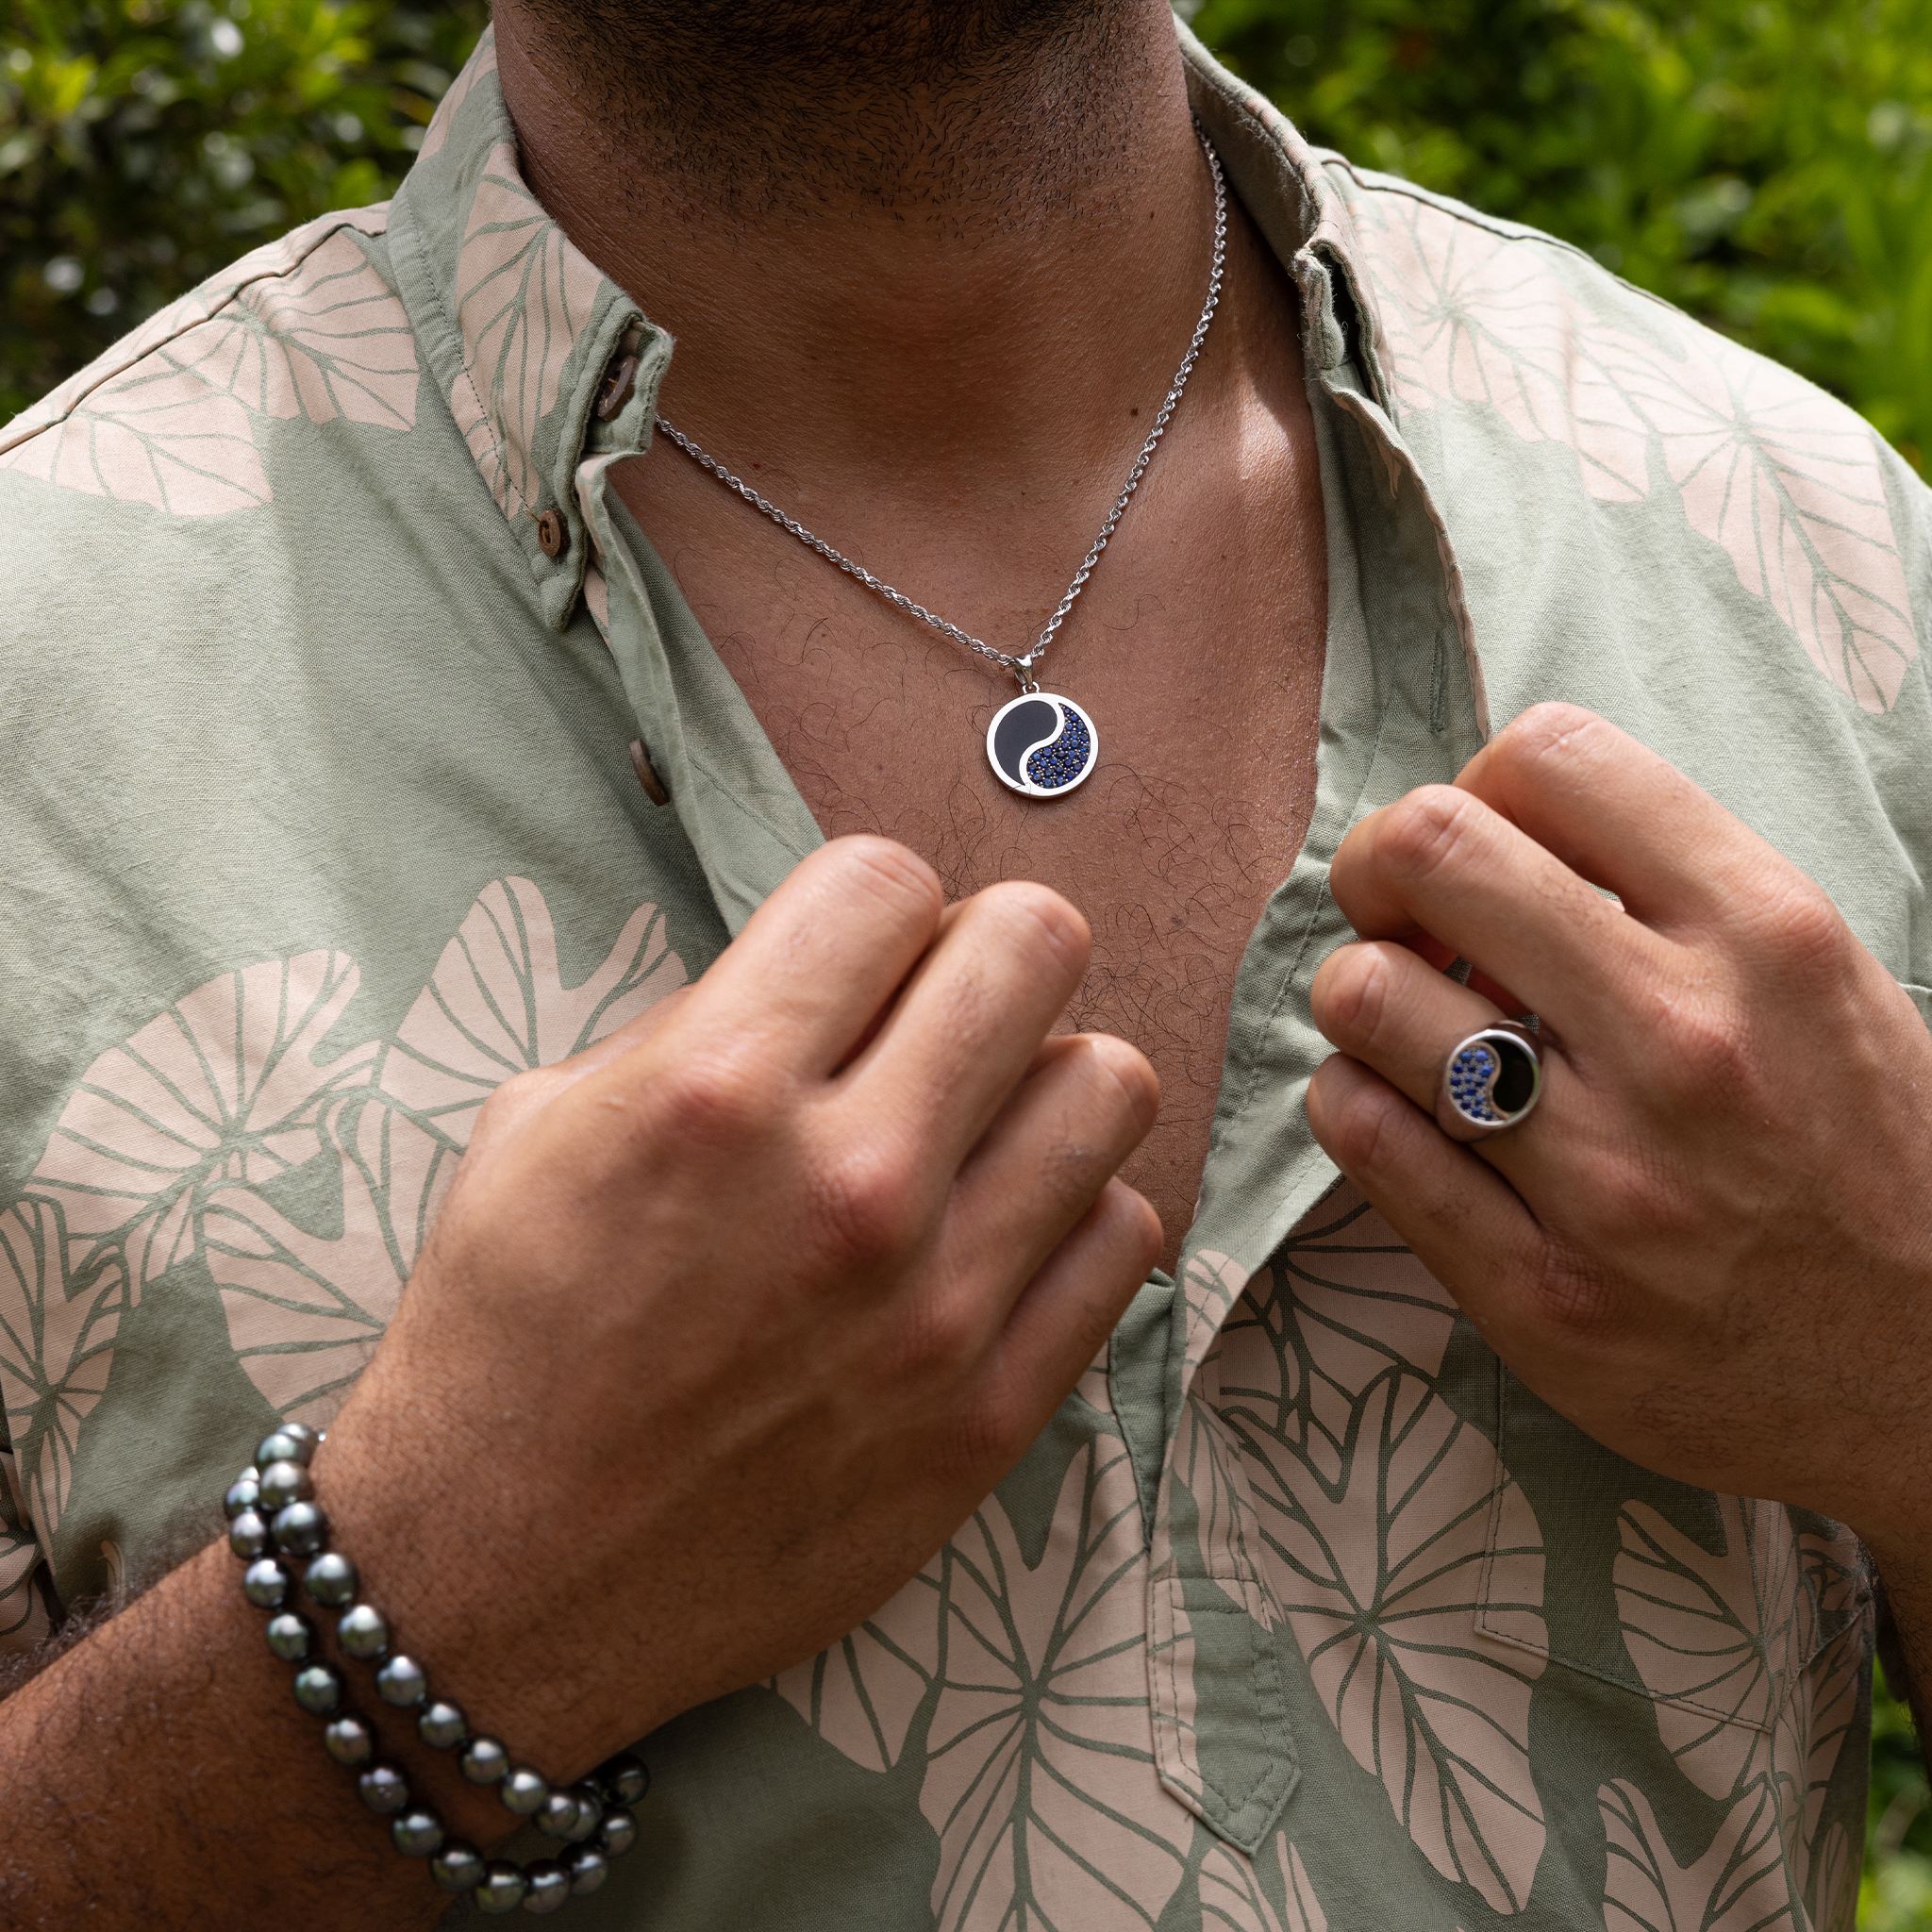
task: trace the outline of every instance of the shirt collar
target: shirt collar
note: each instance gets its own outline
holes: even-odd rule
[[[499,86],[493,31],[488,31],[441,102],[390,216],[391,247],[401,291],[427,363],[489,492],[524,548],[546,620],[561,629],[584,591],[588,546],[574,478],[588,447],[639,454],[649,445],[654,391],[673,350],[672,338],[650,324],[636,300],[583,255],[541,206],[521,176],[515,135]],[[1192,108],[1216,145],[1235,192],[1294,278],[1301,297],[1304,356],[1309,376],[1329,376],[1352,363],[1368,398],[1393,419],[1381,371],[1379,318],[1347,213],[1318,158],[1278,109],[1222,68],[1185,27],[1178,28]],[[613,396],[606,378],[631,353],[639,358],[630,395]],[[560,520],[568,541],[553,555],[539,521],[549,510]],[[600,399],[625,406],[608,422],[597,413]]]

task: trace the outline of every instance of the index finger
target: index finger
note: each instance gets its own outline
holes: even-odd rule
[[[1469,792],[1441,785],[1424,787],[1371,815],[1348,832],[1331,865],[1330,889],[1337,905],[1363,939],[1407,940],[1420,930],[1445,943],[1566,1031],[1575,1015],[1622,1004],[1639,974],[1655,975],[1670,943],[1621,912],[1535,840]]]
[[[757,910],[738,937],[702,976],[678,1023],[684,1030],[728,1029],[735,1045],[758,1045],[778,1065],[804,1078],[826,1078],[846,1060],[930,945],[940,926],[943,902],[938,876],[916,854],[891,841],[867,834],[835,839],[807,857]]]
[[[1716,924],[1762,906],[1766,859],[1786,860],[1676,767],[1606,719],[1574,705],[1546,702],[1517,717],[1467,763],[1456,781],[1581,876],[1616,893],[1630,915],[1659,930]]]

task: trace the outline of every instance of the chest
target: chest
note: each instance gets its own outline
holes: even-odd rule
[[[882,833],[921,853],[955,899],[1016,876],[1046,883],[1080,908],[1093,930],[1092,963],[1066,1024],[1125,1036],[1151,1058],[1164,1085],[1161,1120],[1128,1174],[1150,1195],[1177,1241],[1196,1192],[1220,1074],[1233,978],[1262,904],[1291,868],[1312,809],[1326,600],[1322,499],[1310,429],[1298,393],[1282,408],[1203,414],[1149,475],[1035,675],[1090,713],[1100,742],[1094,773],[1067,797],[1038,802],[1006,791],[988,766],[984,741],[992,713],[1018,691],[1013,676],[858,585],[664,445],[620,484],[825,835]],[[852,544],[870,569],[995,648],[1018,652],[1032,641],[1092,535],[1072,513],[981,505],[941,525],[938,541],[878,512],[875,541]],[[827,515],[812,525],[832,543],[852,540]]]

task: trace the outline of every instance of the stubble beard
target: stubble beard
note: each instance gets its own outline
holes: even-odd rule
[[[883,209],[961,241],[1010,231],[1056,214],[1082,218],[1112,201],[1134,166],[1135,101],[1150,69],[1147,0],[520,0],[550,59],[589,114],[612,163],[612,192],[627,201],[644,194],[685,217],[755,225]]]

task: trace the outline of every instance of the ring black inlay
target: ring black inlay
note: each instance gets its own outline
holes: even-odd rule
[[[1496,1107],[1505,1113],[1515,1113],[1527,1103],[1535,1088],[1536,1069],[1530,1054],[1521,1043],[1506,1036],[1491,1036],[1485,1041],[1498,1059],[1498,1072],[1491,1092]]]

